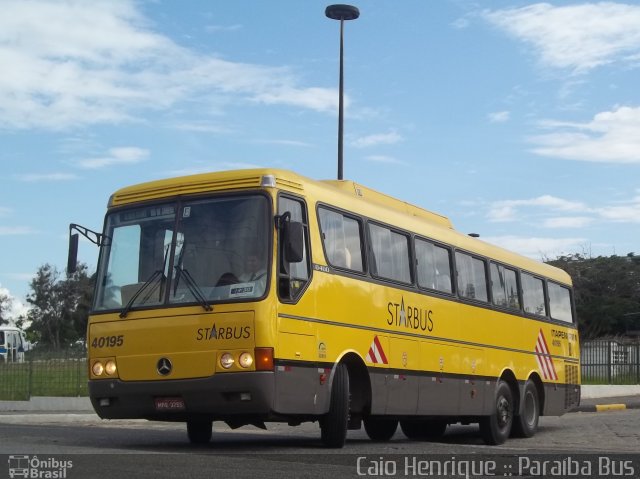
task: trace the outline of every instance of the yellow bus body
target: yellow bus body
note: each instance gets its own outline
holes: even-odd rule
[[[336,365],[343,363],[348,371],[351,400],[349,424],[352,429],[368,418],[387,417],[401,420],[444,418],[448,421],[479,421],[494,414],[497,383],[504,381],[512,388],[514,418],[523,413],[526,382],[535,384],[539,415],[560,415],[579,404],[579,342],[576,324],[510,311],[447,294],[417,288],[414,272],[412,284],[400,284],[374,277],[368,271],[358,275],[332,267],[325,256],[318,215],[320,205],[405,232],[411,239],[416,235],[457,251],[463,251],[570,288],[572,279],[564,272],[457,232],[447,218],[384,195],[350,181],[314,181],[288,171],[261,169],[213,173],[151,182],[118,190],[109,200],[109,212],[160,201],[211,195],[259,192],[267,197],[275,216],[281,195],[300,200],[306,207],[309,272],[308,284],[296,301],[281,301],[278,291],[279,257],[278,231],[273,232],[268,288],[262,300],[213,304],[212,312],[195,305],[131,309],[123,319],[117,311],[93,312],[88,327],[90,394],[97,413],[104,418],[139,417],[160,420],[195,421],[223,420],[233,425],[279,421],[297,422],[322,419],[330,410]],[[237,360],[244,351],[254,355],[256,348],[272,348],[273,369],[256,371],[256,363],[241,368]],[[159,375],[160,359],[170,359],[171,374]],[[235,361],[230,368],[221,367],[221,356],[229,352]],[[99,368],[111,360],[118,367],[111,376]],[[547,354],[535,352],[539,337],[546,343]],[[553,367],[555,375],[545,375],[541,367]],[[174,408],[162,400],[179,398]]]

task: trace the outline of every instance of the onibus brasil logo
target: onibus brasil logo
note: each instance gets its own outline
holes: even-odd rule
[[[49,457],[42,459],[37,456],[19,455],[10,455],[8,461],[10,479],[17,478],[52,479],[63,479],[67,478],[67,470],[72,468],[73,464],[71,460],[62,460]]]

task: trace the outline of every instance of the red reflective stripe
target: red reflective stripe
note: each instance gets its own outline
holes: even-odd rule
[[[375,336],[374,339],[374,343],[382,363],[387,364],[388,361],[384,352],[381,344],[377,336]]]

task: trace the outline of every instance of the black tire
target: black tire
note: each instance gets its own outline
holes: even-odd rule
[[[368,436],[372,441],[381,442],[385,442],[390,440],[396,432],[398,425],[398,419],[381,416],[368,416],[364,418],[364,428]]]
[[[515,416],[511,435],[514,437],[532,437],[537,431],[540,414],[540,405],[537,388],[531,380],[527,380],[525,384],[522,400],[522,414]]]
[[[207,444],[210,442],[212,435],[212,421],[198,421],[195,420],[191,421],[187,421],[187,432],[189,440],[193,444]]]
[[[495,394],[494,407],[491,415],[484,417],[480,420],[480,432],[485,443],[489,445],[497,445],[502,444],[506,441],[510,434],[514,417],[514,404],[512,392],[508,384],[504,381],[500,380],[497,385]]]
[[[421,441],[438,439],[441,438],[444,434],[448,424],[445,420],[435,419],[428,420],[404,420],[400,421],[401,430],[408,439]]]
[[[348,371],[345,365],[341,363],[337,365],[333,380],[331,394],[329,412],[320,418],[321,438],[324,445],[329,448],[341,448],[345,445],[349,416],[349,378]]]

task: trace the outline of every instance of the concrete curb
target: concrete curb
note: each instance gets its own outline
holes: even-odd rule
[[[620,410],[633,409],[640,409],[640,401],[636,402],[624,403],[602,404],[598,404],[582,405],[570,411],[571,412],[604,412]]]
[[[34,397],[27,401],[0,401],[0,412],[10,412],[14,411],[27,412],[93,412],[94,410],[88,397]]]
[[[640,385],[581,385],[581,399],[592,399],[611,398],[625,396],[638,396],[640,400]]]

